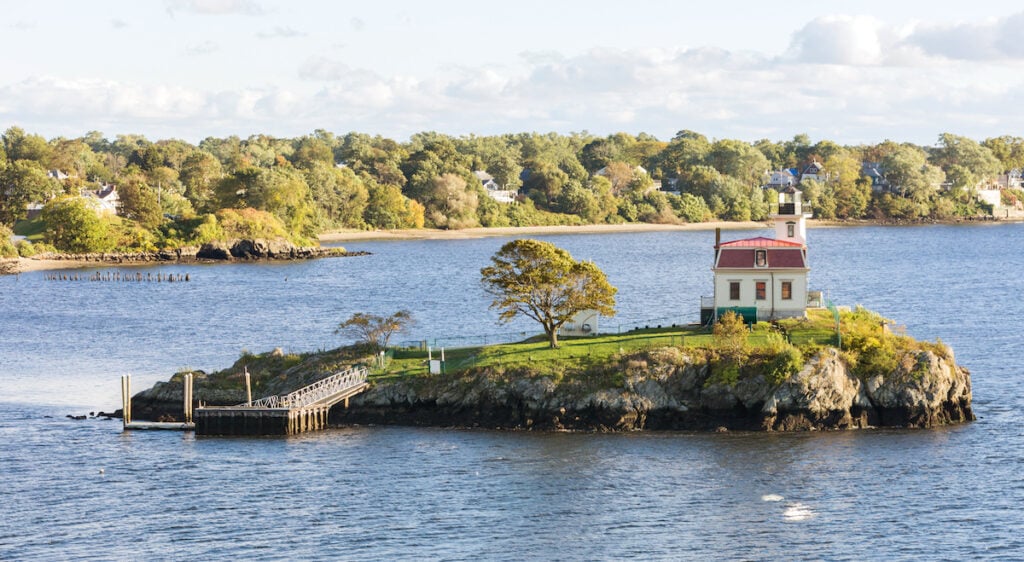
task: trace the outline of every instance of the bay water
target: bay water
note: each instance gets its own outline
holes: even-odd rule
[[[53,281],[45,271],[0,278],[0,474],[6,477],[0,532],[0,559],[177,559],[194,556],[257,559],[760,559],[1024,559],[1024,432],[1021,428],[1024,226],[1019,223],[952,226],[816,228],[809,231],[810,284],[839,305],[863,305],[903,324],[914,338],[945,341],[972,373],[977,423],[929,430],[873,430],[792,434],[692,433],[573,434],[388,427],[339,428],[288,438],[197,438],[188,433],[122,432],[117,421],[67,419],[65,415],[118,408],[120,374],[132,373],[136,391],[185,368],[211,370],[227,367],[245,351],[310,351],[345,344],[332,330],[354,312],[412,311],[417,324],[397,339],[448,347],[520,339],[538,332],[527,320],[500,325],[479,282],[479,270],[508,238],[437,241],[374,241],[345,243],[347,249],[371,251],[369,256],[286,263],[103,268],[61,272],[83,278],[94,272],[189,275],[189,282]],[[618,290],[618,315],[601,321],[601,332],[697,321],[700,295],[710,295],[713,232],[672,232],[540,236],[601,267]],[[765,231],[725,232],[726,239],[769,233]]]

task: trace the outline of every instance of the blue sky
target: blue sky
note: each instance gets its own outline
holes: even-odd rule
[[[931,145],[942,131],[982,138],[1024,131],[1024,7],[1009,2],[835,1],[714,2],[533,0],[495,4],[457,0],[355,2],[300,0],[100,0],[77,2],[0,0],[0,128],[15,125],[46,136],[78,136],[95,129],[108,135],[139,133],[153,139],[176,137],[195,142],[207,136],[266,134],[294,137],[321,128],[340,134],[354,130],[403,140],[416,131],[433,130],[456,135],[536,131],[651,134],[666,140],[686,128],[717,138],[786,140],[799,132],[852,144],[895,139]]]

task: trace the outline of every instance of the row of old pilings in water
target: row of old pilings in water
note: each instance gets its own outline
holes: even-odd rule
[[[90,274],[62,272],[45,274],[44,279],[48,281],[77,281],[138,283],[145,282],[166,282],[170,283],[181,282],[187,282],[191,280],[190,274],[170,273],[148,273],[136,272],[123,274],[119,271],[105,272],[98,271]]]

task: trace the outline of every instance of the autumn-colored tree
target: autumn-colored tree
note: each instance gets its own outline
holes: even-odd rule
[[[613,316],[617,289],[609,284],[605,275],[592,261],[575,261],[568,252],[548,242],[529,239],[520,239],[505,243],[491,259],[493,264],[480,270],[485,290],[494,297],[491,307],[500,310],[500,321],[507,322],[521,315],[541,323],[551,348],[558,348],[558,329],[578,313],[587,310],[594,310],[605,316]]]

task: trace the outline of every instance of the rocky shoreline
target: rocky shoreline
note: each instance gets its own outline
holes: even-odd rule
[[[566,381],[542,372],[485,368],[448,376],[408,377],[373,382],[370,390],[352,399],[348,409],[338,405],[329,412],[330,425],[392,425],[554,431],[600,431],[676,430],[693,431],[800,431],[860,429],[885,427],[924,428],[974,421],[970,373],[954,361],[951,353],[942,356],[927,350],[907,354],[894,373],[863,378],[850,371],[837,350],[826,348],[808,361],[800,371],[775,384],[758,375],[729,384],[718,381],[708,360],[675,347],[628,354],[603,367],[594,377]],[[181,383],[171,379],[133,397],[133,410],[138,416],[163,421],[173,421],[181,412]],[[211,405],[235,404],[245,400],[241,392],[199,387],[195,398]]]
[[[526,430],[625,431],[645,430],[764,431],[840,430],[885,427],[926,428],[974,420],[969,371],[927,350],[904,362],[896,372],[862,381],[849,370],[835,349],[827,349],[807,363],[801,371],[773,386],[762,375],[730,385],[715,382],[708,364],[691,358],[676,349],[667,348],[626,357],[614,366],[626,379],[620,387],[588,388],[578,385],[557,385],[549,377],[519,378],[512,373],[480,372],[425,386],[408,380],[379,384],[353,400],[349,409],[334,408],[329,419],[334,424],[381,424],[466,427]]]
[[[331,257],[368,256],[368,252],[349,252],[343,248],[301,247],[282,240],[250,239],[211,242],[200,247],[187,247],[149,252],[122,252],[77,254],[43,253],[32,257],[0,261],[0,274],[15,274],[36,269],[60,269],[68,267],[87,267],[99,265],[145,265],[157,263],[215,263],[233,261],[301,260]]]

